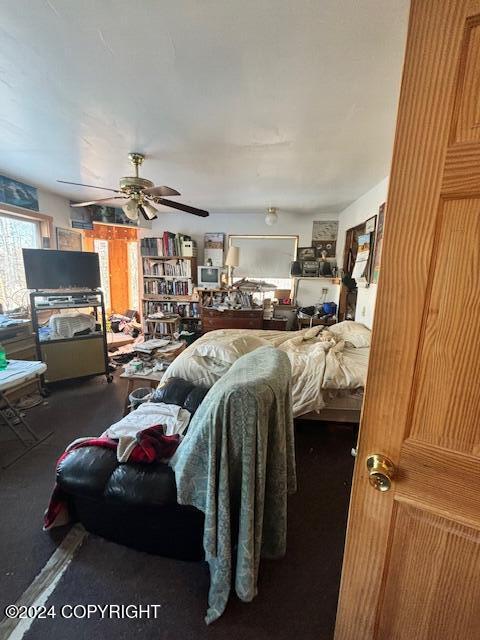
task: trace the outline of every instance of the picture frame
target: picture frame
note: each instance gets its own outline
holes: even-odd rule
[[[378,216],[374,215],[365,222],[365,233],[374,233],[376,229],[376,223],[377,217]]]
[[[213,266],[223,266],[224,260],[225,233],[221,232],[215,233],[204,233],[204,262],[211,260]]]
[[[338,220],[322,220],[318,221],[313,221],[312,234],[312,243],[314,246],[318,243],[325,242],[336,242],[338,234]]]
[[[298,250],[297,254],[297,258],[299,261],[310,260],[316,260],[317,255],[316,254],[316,250],[314,246],[310,246],[312,247],[299,247]]]
[[[379,210],[376,233],[375,244],[373,258],[373,271],[372,284],[378,284],[379,277],[380,271],[382,248],[383,243],[384,225],[386,203],[384,202],[380,205]]]
[[[57,250],[68,251],[82,251],[82,236],[81,232],[72,229],[68,229],[56,227],[56,232]]]
[[[0,175],[0,202],[2,202],[25,209],[27,209],[39,212],[38,194],[37,189],[32,186],[13,179],[6,176]]]

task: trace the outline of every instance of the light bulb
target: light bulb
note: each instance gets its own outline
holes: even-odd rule
[[[278,219],[277,211],[275,207],[270,207],[266,215],[265,219],[265,223],[270,226],[271,226],[277,223]]]
[[[132,199],[130,199],[122,208],[125,214],[130,220],[134,221],[138,220],[138,209],[136,200]]]
[[[157,218],[158,210],[148,202],[143,202],[142,205],[146,215],[149,220],[152,220]]]

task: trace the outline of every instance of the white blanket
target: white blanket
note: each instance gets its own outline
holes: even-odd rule
[[[117,456],[120,463],[129,459],[131,451],[136,444],[136,437],[139,432],[151,427],[158,425],[164,425],[166,435],[183,434],[189,423],[191,415],[188,411],[176,405],[161,403],[145,402],[139,406],[136,410],[130,413],[119,421],[110,426],[103,435],[112,439],[118,439]]]
[[[296,417],[312,411],[320,411],[325,405],[321,389],[355,389],[364,386],[368,363],[369,346],[353,347],[352,335],[361,337],[359,344],[369,345],[370,331],[358,323],[346,322],[335,325],[335,333],[320,327],[293,332],[258,330],[219,330],[207,333],[181,353],[162,376],[161,386],[171,377],[179,377],[204,386],[210,387],[228,371],[234,361],[246,353],[266,344],[272,345],[285,352],[289,357],[292,367],[293,412]]]
[[[189,422],[191,415],[187,410],[179,406],[172,404],[149,402],[145,402],[138,407],[138,409],[130,413],[119,421],[110,426],[107,430],[104,435],[110,438],[115,439],[125,435],[135,435],[140,431],[160,424],[165,426],[165,435],[183,434]]]

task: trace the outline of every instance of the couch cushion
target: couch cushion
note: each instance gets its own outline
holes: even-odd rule
[[[188,412],[193,416],[206,395],[208,393],[209,389],[205,387],[195,386],[190,392],[185,399],[183,406]]]
[[[180,378],[171,378],[165,385],[156,389],[152,395],[151,400],[153,402],[162,402],[166,404],[173,404],[183,407],[185,400],[190,392],[195,388],[193,383]]]
[[[163,506],[169,504],[176,504],[176,488],[174,474],[168,465],[160,463],[152,464],[132,464],[119,464],[111,475],[105,487],[104,496],[109,499],[132,505],[145,506]]]
[[[75,496],[98,497],[104,497],[109,500],[142,506],[161,506],[176,503],[176,488],[174,474],[168,465],[162,463],[146,464],[118,463],[115,451],[93,446],[72,450],[57,469],[57,484],[67,493]]]
[[[90,446],[72,450],[63,460],[57,469],[57,483],[66,491],[70,493],[88,496],[102,494],[106,484],[118,463],[115,451],[109,449],[98,447]]]

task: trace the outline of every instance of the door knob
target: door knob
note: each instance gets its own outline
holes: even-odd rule
[[[381,454],[372,454],[367,457],[366,463],[369,474],[369,482],[376,490],[384,492],[390,490],[395,471],[395,468],[393,462],[385,456]]]

